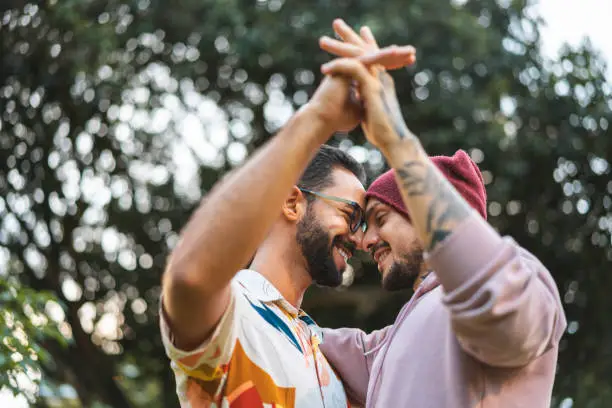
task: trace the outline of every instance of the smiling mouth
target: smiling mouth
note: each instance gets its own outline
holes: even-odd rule
[[[349,259],[350,259],[352,255],[350,251],[341,244],[337,244],[333,246],[338,250],[338,251],[343,258],[347,263]]]
[[[386,247],[378,250],[374,255],[374,259],[376,263],[380,265],[380,263],[384,261],[391,252],[390,248]]]

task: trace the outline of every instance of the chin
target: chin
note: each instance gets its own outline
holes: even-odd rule
[[[397,291],[412,288],[418,275],[418,270],[415,271],[406,264],[399,262],[393,262],[382,275],[382,280],[381,285],[384,290],[391,291]]]
[[[315,284],[319,286],[331,287],[335,287],[339,286],[342,282],[342,272],[337,269],[335,265],[336,264],[327,264],[327,268],[315,270],[311,275]],[[333,269],[330,267],[333,265]]]

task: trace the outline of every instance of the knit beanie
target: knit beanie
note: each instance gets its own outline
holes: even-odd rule
[[[471,206],[479,212],[482,217],[486,220],[487,216],[486,205],[486,192],[481,172],[476,164],[474,163],[466,152],[462,150],[458,150],[453,156],[432,156],[431,160],[456,189]],[[410,218],[399,190],[395,176],[395,170],[391,169],[380,176],[371,184],[366,193],[366,199],[375,198],[384,203],[392,207],[399,212]]]

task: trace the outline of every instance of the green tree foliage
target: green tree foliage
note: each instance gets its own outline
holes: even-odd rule
[[[65,319],[72,335],[68,348],[53,340],[43,343],[55,364],[42,364],[42,374],[51,387],[70,383],[84,407],[100,402],[110,406],[177,406],[172,378],[158,333],[159,283],[165,260],[191,210],[215,182],[278,129],[295,109],[306,102],[321,77],[317,67],[330,58],[317,47],[317,37],[330,32],[332,19],[339,15],[356,26],[369,24],[381,44],[410,43],[418,47],[417,66],[394,73],[406,121],[432,154],[449,154],[459,147],[467,150],[483,169],[488,187],[490,222],[538,255],[552,271],[562,293],[570,326],[563,342],[554,404],[571,397],[576,406],[602,406],[612,392],[612,329],[605,312],[612,309],[612,278],[606,268],[612,259],[612,184],[610,178],[612,103],[610,83],[605,81],[603,61],[587,42],[580,50],[567,50],[558,62],[545,61],[540,54],[538,21],[529,2],[517,0],[380,2],[368,0],[312,1],[257,0],[105,1],[48,0],[39,2],[9,0],[0,4],[0,261],[17,266],[14,275],[25,286],[55,294],[66,306]],[[377,275],[369,262],[358,258],[354,285],[349,291],[311,291],[305,305],[325,325],[355,325],[370,329],[390,322],[407,294],[388,296],[378,289]],[[332,139],[364,162],[373,176],[386,167],[381,157],[357,132]]]
[[[0,373],[0,387],[5,386],[15,395],[25,395],[29,401],[33,402],[37,399],[33,392],[24,391],[23,383],[24,377],[33,380],[35,385],[40,382],[40,376],[41,364],[53,364],[52,356],[45,348],[45,342],[53,339],[62,345],[66,344],[66,340],[59,330],[57,323],[49,319],[44,311],[54,306],[60,308],[55,301],[55,296],[51,293],[35,291],[23,287],[13,278],[0,277],[0,301],[3,307],[0,311]]]

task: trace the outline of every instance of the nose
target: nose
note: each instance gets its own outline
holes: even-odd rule
[[[364,233],[360,228],[356,232],[348,234],[348,239],[356,248],[360,249],[360,243],[361,243],[363,239]]]
[[[358,245],[358,248],[363,251],[370,251],[373,246],[377,244],[381,240],[376,232],[375,228],[368,228],[365,233],[361,232],[361,239]]]

